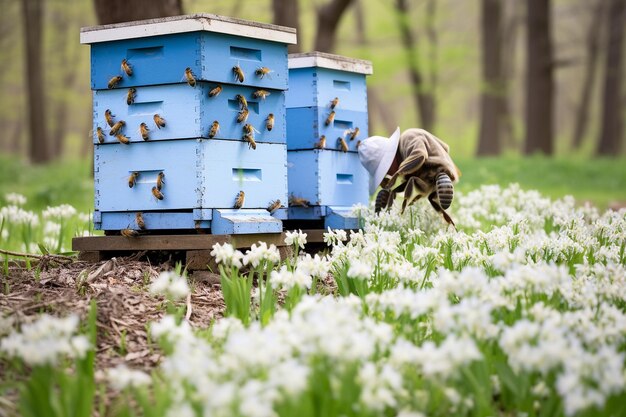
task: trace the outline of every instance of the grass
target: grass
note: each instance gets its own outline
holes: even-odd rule
[[[589,201],[604,209],[613,201],[626,201],[626,162],[625,158],[613,159],[591,159],[558,157],[554,159],[538,156],[522,158],[515,155],[495,158],[457,158],[456,161],[463,174],[457,188],[465,193],[485,184],[497,184],[504,186],[513,182],[519,183],[525,189],[535,189],[545,195],[555,198],[572,195],[579,201]],[[71,204],[80,212],[93,212],[93,179],[91,175],[91,160],[71,159],[45,166],[31,166],[13,158],[2,156],[0,160],[0,202],[7,192],[19,192],[28,198],[27,208],[36,211],[64,203]]]

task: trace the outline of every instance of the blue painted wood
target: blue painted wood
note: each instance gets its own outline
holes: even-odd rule
[[[288,185],[290,195],[307,199],[311,205],[326,206],[351,206],[358,203],[367,204],[368,200],[368,174],[361,164],[357,154],[326,150],[306,150],[304,151],[289,151],[287,156],[288,162]]]
[[[357,142],[368,137],[368,112],[337,109],[332,123],[328,125],[325,123],[331,110],[323,107],[303,107],[301,108],[287,108],[287,145],[289,150],[313,149],[322,135],[326,136],[326,149],[332,149],[339,150],[338,137],[344,137],[350,152],[357,153]],[[348,140],[348,132],[358,127],[360,132],[354,140]]]
[[[166,141],[134,143],[128,145],[116,144],[96,145],[94,158],[95,208],[101,211],[141,211],[193,209],[232,208],[238,192],[243,190],[245,194],[244,208],[266,208],[273,199],[287,200],[286,145],[259,143],[254,151],[244,142],[204,139]],[[163,200],[159,200],[152,195],[160,171],[164,173],[165,183],[161,191],[164,196]],[[134,172],[140,172],[136,183],[131,189],[128,184],[129,176]]]
[[[324,228],[339,229],[359,229],[361,226],[359,217],[354,214],[352,207],[347,207],[331,206],[327,207],[328,213],[324,219],[325,224]]]
[[[145,225],[145,230],[168,230],[193,229],[197,227],[205,229],[211,228],[211,220],[194,220],[192,211],[180,212],[161,211],[155,212],[143,211],[142,215]],[[136,222],[136,212],[96,212],[100,214],[100,222],[94,222],[94,228],[97,230],[119,230],[127,228],[137,230],[141,230]]]
[[[320,107],[329,108],[331,100],[336,98],[340,100],[335,110],[350,110],[360,112],[367,112],[367,99],[366,76],[362,74],[317,67],[297,68],[289,70],[289,89],[286,96],[286,104],[287,108],[308,107]]]
[[[241,209],[237,210],[233,209],[215,209],[213,212],[213,218],[211,226],[211,234],[242,234],[265,233],[282,233],[282,224],[281,220],[274,218],[265,210]]]
[[[286,143],[284,92],[280,90],[267,90],[270,94],[265,100],[252,97],[258,88],[220,84],[224,88],[218,96],[209,97],[208,93],[219,84],[216,83],[198,82],[194,88],[185,83],[166,85],[136,87],[135,100],[131,105],[126,104],[128,89],[100,90],[95,91],[93,97],[93,117],[94,131],[93,140],[95,144],[99,143],[96,133],[98,127],[103,128],[105,135],[105,143],[118,143],[117,138],[108,134],[110,128],[104,117],[106,110],[110,110],[114,116],[114,121],[123,120],[126,124],[122,131],[132,142],[143,142],[139,129],[140,123],[146,123],[149,129],[149,140],[176,139],[208,137],[212,123],[217,120],[220,127],[215,139],[231,139],[240,140],[243,134],[243,124],[251,124],[256,130],[254,139],[258,142]],[[245,123],[237,123],[237,117],[241,107],[236,98],[240,94],[246,99],[249,111],[249,116]],[[154,114],[158,114],[166,120],[166,126],[158,129],[153,118]],[[274,116],[274,125],[270,132],[267,128],[266,119],[271,112]]]
[[[307,220],[318,220],[322,218],[326,215],[326,206],[316,206],[302,207],[296,206],[294,207],[289,207],[288,212],[288,219]]]
[[[288,84],[287,55],[287,44],[217,33],[203,32],[184,33],[97,43],[91,44],[91,90],[107,89],[109,80],[114,76],[123,75],[116,87],[124,89],[131,87],[185,82],[185,68],[190,67],[197,80],[202,80],[285,90]],[[132,76],[124,75],[120,67],[122,59],[127,59],[133,70]],[[244,83],[236,82],[232,68],[236,65],[240,66],[244,74]],[[259,67],[268,67],[273,71],[262,78],[254,74]]]

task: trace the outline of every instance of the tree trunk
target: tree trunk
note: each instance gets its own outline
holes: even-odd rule
[[[620,151],[623,129],[623,105],[622,90],[624,65],[623,64],[623,41],[626,22],[626,0],[611,0],[609,8],[608,21],[608,32],[606,49],[607,53],[606,60],[606,71],[604,79],[604,87],[601,131],[597,151],[598,155],[616,156]]]
[[[551,35],[551,21],[550,0],[528,0],[527,23],[527,55],[526,78],[526,115],[525,154],[531,154],[541,152],[547,155],[553,154],[553,103],[554,99],[553,58]]]
[[[298,40],[302,39],[300,31],[299,16],[299,0],[272,0],[273,13],[274,19],[274,24],[284,26],[295,28],[297,32]],[[291,53],[301,52],[300,43],[293,45],[288,45],[288,52]]]
[[[317,13],[317,30],[314,50],[322,52],[333,52],[335,48],[336,36],[336,32],[340,21],[344,13],[352,1],[353,0],[332,0],[323,6],[318,8]]]
[[[593,17],[588,29],[586,43],[587,50],[581,94],[579,105],[574,123],[572,146],[576,149],[580,148],[587,129],[592,92],[595,82],[598,65],[597,63],[599,51],[604,6],[603,8],[604,0],[598,0],[596,4],[593,8]]]
[[[503,19],[503,26],[502,65],[502,70],[503,106],[501,110],[502,129],[501,134],[501,145],[503,149],[510,149],[519,150],[519,144],[515,132],[514,123],[515,117],[514,113],[515,105],[515,99],[514,94],[517,90],[513,88],[514,84],[517,66],[516,63],[517,59],[516,55],[518,44],[517,39],[520,28],[525,21],[525,11],[523,2],[509,2],[504,9],[504,14],[508,16]]]
[[[96,14],[99,24],[112,24],[130,21],[173,16],[183,14],[182,0],[94,0]]]
[[[482,80],[483,78],[481,97],[481,121],[478,147],[477,152],[478,156],[489,155],[498,155],[501,151],[501,112],[504,104],[502,82],[503,77],[501,53],[502,47],[501,39],[502,15],[502,8],[500,0],[482,0],[481,31],[482,57]]]
[[[433,107],[434,101],[431,94],[427,93],[425,88],[416,47],[416,43],[411,28],[408,7],[405,0],[396,0],[396,6],[398,18],[403,44],[407,58],[412,91],[418,112],[418,118],[421,123],[421,127],[427,130],[432,130],[434,123],[434,111]]]
[[[46,132],[45,105],[45,85],[43,81],[42,50],[42,18],[43,4],[42,0],[22,0],[22,5],[25,39],[25,61],[26,85],[28,93],[29,142],[29,155],[31,162],[38,164],[50,161],[48,149],[48,144]]]

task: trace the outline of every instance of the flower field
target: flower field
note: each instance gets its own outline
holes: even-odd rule
[[[147,324],[152,348],[163,353],[154,369],[132,369],[124,364],[96,371],[93,365],[97,338],[95,306],[84,316],[53,317],[45,313],[27,323],[15,323],[10,314],[0,318],[0,368],[20,376],[0,383],[5,393],[20,393],[15,409],[24,416],[240,416],[626,416],[626,210],[599,212],[591,206],[576,206],[573,198],[552,200],[512,184],[505,188],[487,185],[457,197],[450,213],[459,230],[451,228],[423,201],[401,215],[398,208],[376,216],[369,207],[355,207],[363,222],[362,232],[329,231],[325,234],[326,250],[313,255],[305,253],[306,235],[298,231],[287,234],[286,244],[293,247],[292,255],[282,261],[276,247],[260,243],[241,253],[227,244],[214,246],[224,303],[223,316],[206,329],[189,323],[186,304],[195,284],[180,267],[151,278],[145,290],[164,304],[160,319]],[[90,229],[78,226],[78,215],[37,214],[38,222],[16,222],[15,204],[0,209],[3,239],[28,250],[47,235],[44,223],[52,219],[79,234]],[[63,248],[65,243],[51,240],[44,247]],[[27,237],[21,238],[27,223],[32,225]]]

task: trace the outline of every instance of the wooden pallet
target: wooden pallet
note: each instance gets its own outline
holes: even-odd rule
[[[181,251],[185,253],[185,259],[186,267],[190,270],[205,269],[207,265],[212,263],[213,259],[210,253],[214,244],[231,243],[236,249],[245,249],[260,241],[276,245],[284,256],[291,248],[284,245],[285,233],[265,233],[263,234],[221,235],[146,235],[135,238],[129,238],[121,236],[99,236],[77,237],[72,240],[72,250],[79,251],[79,259],[91,262],[97,262],[119,254],[130,254],[143,251]],[[326,230],[303,230],[307,235],[307,243],[318,244],[323,242],[323,234]]]

